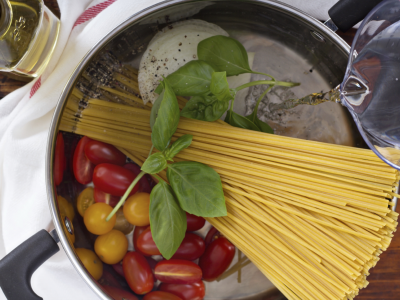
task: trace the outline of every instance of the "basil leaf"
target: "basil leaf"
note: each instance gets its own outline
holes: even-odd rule
[[[163,90],[163,85],[160,83],[154,91],[156,93],[160,95]]]
[[[233,97],[230,92],[229,85],[226,78],[226,72],[214,72],[212,75],[210,88],[211,92],[215,95],[218,100],[223,101],[228,101],[232,99],[233,99]]]
[[[225,204],[225,200],[220,177],[217,172],[207,165],[196,162],[179,162],[168,165],[167,177],[182,209],[189,213],[199,216],[206,217],[215,217],[226,216],[227,212]]]
[[[188,134],[187,134],[178,138],[172,145],[172,146],[165,151],[165,156],[167,160],[169,160],[173,161],[172,158],[182,150],[186,148],[191,144],[193,136]]]
[[[157,247],[165,259],[169,259],[172,257],[180,245],[184,237],[187,228],[186,215],[178,203],[171,187],[165,181],[160,181],[152,190],[150,197],[150,225],[153,239]]]
[[[164,91],[163,96],[154,125],[152,129],[151,139],[153,144],[155,148],[161,151],[165,150],[169,144],[170,140],[172,136],[175,132],[177,128],[179,122],[180,112],[177,100],[175,95],[166,78],[162,82],[164,87]]]
[[[227,113],[225,120],[227,123],[235,127],[237,127],[251,130],[256,131],[261,131],[256,124],[255,124],[250,120],[234,112],[231,112],[230,109]]]
[[[201,95],[209,93],[212,75],[214,71],[213,67],[207,63],[203,61],[198,60],[194,60],[189,62],[171,74],[167,76],[168,82],[170,82],[171,86],[174,91],[176,95],[185,96],[192,96]]]
[[[167,161],[162,152],[157,152],[148,157],[141,167],[141,170],[149,174],[155,174],[163,170],[167,167]]]
[[[210,96],[194,96],[187,102],[185,106],[181,112],[181,116],[193,119],[206,121],[211,122],[219,119],[228,108],[230,103],[227,101],[219,101],[216,97]]]
[[[199,59],[205,61],[213,66],[215,70],[220,72],[225,71],[227,76],[231,76],[246,73],[251,73],[252,71],[249,65],[247,52],[241,43],[232,38],[218,35],[205,39],[198,44],[197,51]]]
[[[161,86],[161,90],[159,94],[160,94],[159,96],[154,103],[154,105],[152,106],[150,118],[150,124],[152,130],[154,125],[157,117],[160,106],[163,99],[164,94],[163,91],[163,86],[162,84],[158,85]]]
[[[244,117],[246,118],[254,123],[261,131],[262,132],[273,134],[274,134],[274,130],[266,123],[262,121],[256,116],[254,116],[254,112],[248,116]]]

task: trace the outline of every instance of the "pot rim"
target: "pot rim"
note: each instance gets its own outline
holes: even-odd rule
[[[60,217],[57,212],[56,193],[53,180],[53,167],[55,143],[61,116],[69,94],[75,83],[85,66],[109,41],[134,23],[151,14],[166,8],[176,5],[186,3],[199,2],[195,0],[166,0],[158,3],[144,9],[132,15],[109,32],[90,49],[82,59],[69,78],[59,98],[52,118],[47,142],[45,167],[46,187],[50,211],[55,228],[63,248],[75,269],[82,278],[99,297],[104,300],[111,300],[111,298],[101,289],[82,265],[78,257],[72,248],[64,232]],[[300,10],[296,8],[281,2],[273,0],[234,0],[237,2],[245,2],[268,7],[284,12],[316,28],[320,34],[329,39],[333,42],[348,56],[350,52],[350,46],[334,32],[327,27],[320,21]],[[212,2],[222,2],[227,0],[213,0]]]

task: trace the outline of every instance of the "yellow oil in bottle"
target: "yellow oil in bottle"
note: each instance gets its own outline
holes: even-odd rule
[[[36,77],[41,73],[46,66],[53,52],[58,37],[59,29],[59,20],[43,4],[42,0],[22,0],[18,1],[0,0],[1,15],[0,20],[0,70]]]

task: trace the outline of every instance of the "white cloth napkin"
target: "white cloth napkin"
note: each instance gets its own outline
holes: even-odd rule
[[[161,1],[159,0],[58,0],[61,13],[61,29],[58,44],[47,68],[41,77],[12,93],[0,100],[0,259],[25,240],[42,229],[50,230],[54,228],[49,210],[45,184],[45,152],[49,127],[52,116],[60,95],[68,79],[84,55],[106,34],[131,15]],[[32,283],[34,291],[46,300],[84,300],[97,299],[97,297],[76,272],[60,245],[61,251],[46,262],[33,274]],[[337,0],[315,0],[311,1],[293,0],[282,1],[309,13],[320,20],[328,19],[327,11]],[[5,298],[0,289],[0,300]]]

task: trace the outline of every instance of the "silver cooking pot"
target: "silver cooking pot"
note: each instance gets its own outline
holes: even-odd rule
[[[68,218],[61,218],[56,199],[57,192],[53,182],[53,166],[55,143],[60,121],[70,93],[82,73],[93,59],[105,48],[112,52],[121,62],[137,67],[141,56],[141,49],[146,49],[148,43],[158,29],[163,27],[170,22],[191,18],[195,18],[218,24],[246,47],[247,51],[256,53],[252,69],[269,73],[282,80],[301,82],[301,86],[288,90],[275,89],[260,107],[267,107],[266,102],[280,100],[290,97],[300,97],[312,92],[331,89],[341,83],[346,69],[350,47],[334,33],[335,24],[345,30],[361,20],[377,1],[368,1],[362,0],[363,6],[350,7],[357,1],[342,1],[330,10],[330,14],[333,20],[327,20],[326,25],[297,9],[275,1],[250,0],[232,1],[217,0],[213,1],[173,0],[160,3],[135,14],[115,28],[93,47],[79,64],[69,80],[60,98],[56,108],[49,133],[46,157],[46,179],[49,205],[55,227],[52,232],[40,231],[22,244],[0,261],[0,285],[7,298],[20,300],[43,299],[34,293],[30,285],[30,278],[37,267],[59,250],[59,242],[75,268],[82,278],[101,299],[111,299],[101,288],[99,283],[90,276],[76,254],[67,236],[74,230],[80,247],[93,247],[94,237],[87,233],[82,221],[75,218],[73,225]],[[315,107],[298,107],[288,113],[272,116],[265,109],[265,115],[278,134],[339,144],[361,147],[365,145],[348,111],[341,106],[333,103],[326,103]],[[284,298],[276,289],[253,265],[249,265],[242,283],[238,284],[235,278],[206,284],[206,299],[279,299]],[[235,111],[243,115],[252,111],[259,91],[255,88],[250,90],[235,102]],[[66,182],[68,197],[75,204],[78,189]],[[352,18],[342,18],[344,10],[345,14],[352,10]]]

